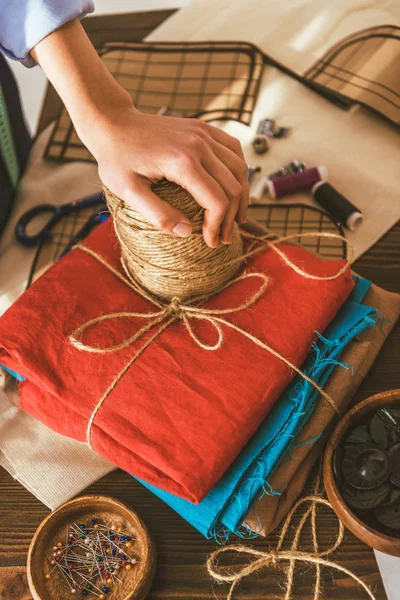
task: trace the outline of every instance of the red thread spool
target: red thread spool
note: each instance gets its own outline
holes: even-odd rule
[[[323,166],[313,167],[302,172],[294,173],[271,180],[269,180],[267,184],[269,193],[272,198],[276,199],[302,191],[310,190],[317,183],[321,181],[327,181],[328,177],[328,173],[326,167]]]

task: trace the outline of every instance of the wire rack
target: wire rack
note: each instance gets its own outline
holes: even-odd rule
[[[400,79],[399,75],[400,27],[388,25],[365,29],[343,39],[329,50],[305,75],[305,79],[320,92],[332,96],[338,96],[344,102],[351,105],[355,102],[366,105],[381,113],[396,123],[400,124]]]
[[[251,205],[248,210],[249,216],[277,235],[282,236],[304,233],[326,232],[337,233],[345,237],[342,226],[334,221],[329,215],[318,208],[300,203],[271,203]],[[326,238],[300,238],[296,240],[304,247],[313,252],[330,259],[338,259],[345,258],[347,253],[346,243],[341,240]]]
[[[253,218],[277,235],[286,235],[309,232],[336,232],[344,235],[342,228],[327,215],[317,208],[302,204],[262,204],[249,207],[249,217]],[[57,223],[52,230],[52,238],[41,243],[37,248],[32,265],[28,286],[47,267],[56,260],[77,231],[82,227],[92,213],[97,211],[99,207],[92,207],[69,215]],[[299,238],[299,242],[306,248],[328,258],[334,259],[344,258],[346,254],[346,246],[342,241],[320,238],[307,240]]]
[[[207,43],[107,43],[98,51],[106,66],[120,85],[129,92],[136,107],[145,113],[156,114],[163,107],[168,108],[168,115],[200,118],[207,121],[218,120],[235,120],[249,125],[257,97],[264,65],[264,57],[256,47],[246,43],[207,42]],[[66,109],[63,107],[57,119],[44,154],[45,158],[61,161],[81,160],[94,162],[93,157],[78,138]]]
[[[43,239],[37,246],[31,267],[27,285],[28,288],[36,277],[37,277],[49,266],[57,260],[69,242],[88,220],[91,215],[99,210],[99,206],[93,206],[69,214],[55,224],[51,231],[51,239]]]

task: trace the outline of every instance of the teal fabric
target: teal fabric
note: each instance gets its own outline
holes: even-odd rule
[[[150,490],[163,500],[207,538],[225,539],[231,531],[240,534],[244,517],[252,503],[264,493],[272,494],[277,493],[268,485],[268,480],[283,458],[293,447],[295,438],[311,415],[319,395],[313,386],[298,376],[279,399],[262,425],[218,483],[202,502],[196,505],[141,481]],[[378,316],[377,311],[361,303],[371,284],[365,280],[355,277],[355,287],[349,298],[328,328],[314,346],[303,367],[303,371],[321,386],[325,385],[335,366],[339,364],[340,356],[347,344],[359,334],[375,324]],[[343,365],[345,369],[352,366]]]
[[[4,366],[0,364],[0,368],[1,368],[6,371],[14,377],[19,381],[24,381],[25,379],[25,378],[9,368]]]

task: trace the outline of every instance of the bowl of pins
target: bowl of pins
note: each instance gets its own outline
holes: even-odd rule
[[[43,521],[34,535],[29,549],[27,571],[30,590],[34,600],[68,600],[85,597],[89,600],[143,600],[147,595],[154,576],[156,561],[155,546],[146,526],[138,514],[123,503],[108,497],[100,496],[82,496],[74,499],[53,512]]]
[[[343,524],[368,545],[385,553],[395,556],[400,556],[400,390],[393,390],[370,397],[355,406],[340,420],[328,442],[324,458],[324,482],[329,501]]]

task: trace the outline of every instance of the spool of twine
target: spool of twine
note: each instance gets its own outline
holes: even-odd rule
[[[182,300],[187,300],[210,295],[216,293],[237,274],[242,262],[243,252],[242,240],[236,222],[233,229],[232,244],[221,244],[215,249],[206,246],[202,232],[204,211],[188,192],[176,184],[165,179],[153,185],[152,189],[160,198],[179,210],[191,221],[193,229],[191,235],[184,239],[156,228],[144,217],[107,189],[105,191],[108,206],[114,220],[115,230],[121,244],[123,264],[129,276],[153,294],[161,298],[170,300],[176,297]]]

